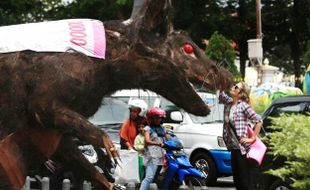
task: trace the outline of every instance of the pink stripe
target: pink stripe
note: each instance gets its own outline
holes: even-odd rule
[[[92,24],[94,35],[94,53],[96,57],[105,59],[106,44],[106,41],[104,27],[101,21],[94,20],[93,19]]]

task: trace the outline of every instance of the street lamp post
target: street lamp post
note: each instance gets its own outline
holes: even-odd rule
[[[262,26],[261,22],[262,24],[261,19],[261,0],[256,0],[256,27],[257,39],[262,39],[262,28],[261,24]]]
[[[246,42],[248,42],[248,54],[250,62],[254,63],[253,64],[256,68],[258,75],[257,83],[258,85],[261,84],[262,80],[261,75],[261,67],[263,60],[263,55],[262,40],[262,36],[261,17],[261,0],[256,0],[256,39],[250,39]]]

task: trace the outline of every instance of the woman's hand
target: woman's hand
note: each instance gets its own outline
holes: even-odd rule
[[[161,142],[156,142],[155,146],[156,145],[162,147],[163,147],[164,144]]]
[[[130,146],[129,145],[127,149],[130,150],[132,150],[134,148]]]
[[[243,137],[240,142],[242,144],[246,144],[247,143],[252,144],[255,140],[257,138],[251,137],[252,138],[247,138]]]
[[[55,162],[49,159],[44,163],[44,164],[48,170],[52,173],[54,173],[55,172],[57,167]]]

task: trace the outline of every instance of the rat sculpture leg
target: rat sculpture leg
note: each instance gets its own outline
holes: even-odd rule
[[[91,144],[95,147],[104,147],[111,160],[111,158],[119,157],[118,153],[108,135],[103,131],[96,127],[91,123],[84,117],[77,113],[69,109],[54,104],[53,109],[49,111],[49,116],[52,116],[53,120],[53,129],[51,129],[51,126],[47,127],[39,127],[33,128],[31,136],[32,142],[38,146],[38,149],[46,155],[52,156],[51,152],[55,152],[55,156],[62,160],[66,163],[70,165],[71,163],[71,168],[76,169],[79,167],[81,171],[78,171],[74,173],[78,175],[82,171],[87,173],[86,175],[92,177],[88,179],[95,179],[100,185],[106,189],[112,188],[107,179],[103,175],[98,172],[94,166],[87,161],[81,152],[77,147],[72,141],[71,137],[66,136],[68,135],[61,136],[61,141],[59,138],[51,141],[59,141],[57,148],[48,153],[45,148],[40,145],[41,141],[45,141],[46,136],[55,133],[70,134],[71,136],[75,136],[86,142]],[[41,111],[41,116],[37,112],[36,119],[40,122],[45,121],[42,119],[44,114],[43,115]],[[41,130],[45,128],[48,133],[43,130]],[[48,146],[54,146],[53,144]]]
[[[40,163],[44,160],[44,155],[40,153],[36,146],[33,145],[29,139],[29,136],[23,131],[18,131],[9,135],[0,142],[0,189],[20,190],[23,186],[25,182],[25,179],[28,174],[30,168],[33,169]]]
[[[60,133],[59,130],[42,127],[32,127],[25,131],[19,131],[10,135],[1,141],[0,146],[0,189],[5,189],[20,190],[24,184],[26,176],[30,174],[26,172],[29,168],[33,168],[32,164],[38,165],[48,158],[54,158],[68,167],[79,179],[81,185],[85,179],[93,181],[91,183],[97,183],[97,189],[111,189],[112,185],[108,181],[101,173],[97,171],[93,165],[89,163],[73,141],[71,136]],[[82,185],[75,187],[78,188],[82,188]]]
[[[26,176],[26,169],[25,158],[22,150],[24,146],[20,146],[20,140],[24,140],[24,138],[21,138],[16,135],[11,134],[8,137],[1,141],[0,146],[0,178],[1,182],[0,183],[0,187],[1,189],[5,189],[20,190],[20,188],[23,184]]]
[[[110,139],[107,133],[101,130],[97,127],[91,123],[84,117],[78,113],[69,109],[59,106],[57,107],[59,108],[54,109],[54,123],[56,127],[56,128],[60,128],[60,130],[66,130],[63,132],[68,132],[73,135],[78,137],[86,142],[91,144],[96,147],[101,147],[106,149],[108,154],[111,158],[117,157],[119,156],[116,150],[114,145]]]
[[[107,180],[104,175],[103,175],[96,169],[94,167],[85,157],[78,148],[75,143],[71,137],[67,135],[63,135],[58,148],[52,157],[52,159],[54,159],[65,165],[71,172],[72,170],[74,174],[78,174],[79,175],[74,175],[75,178],[78,183],[76,184],[79,186],[74,188],[77,189],[82,189],[82,186],[83,180],[89,180],[93,183],[91,184],[94,185],[94,183],[99,183],[100,187],[95,188],[98,189],[102,189],[102,187],[105,189],[110,189],[112,188],[110,184]]]

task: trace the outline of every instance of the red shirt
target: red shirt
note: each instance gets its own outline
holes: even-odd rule
[[[137,133],[136,122],[132,121],[129,119],[123,123],[121,129],[119,133],[120,137],[129,143],[131,147],[134,147],[134,140],[137,135]]]

